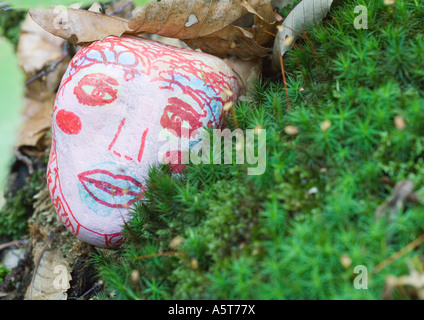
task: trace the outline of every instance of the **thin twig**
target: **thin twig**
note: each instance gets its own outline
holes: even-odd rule
[[[24,244],[24,240],[17,240],[13,241],[6,243],[0,245],[0,251],[9,247],[16,245],[20,245]]]
[[[283,57],[281,53],[280,51],[279,56],[281,68],[281,70],[283,78],[286,94],[287,105],[287,109],[290,109],[290,103],[288,89],[285,74],[284,66]]]
[[[313,53],[313,54],[317,56],[318,54],[318,53],[315,47],[312,43],[312,42],[307,34],[306,30],[303,27],[303,34],[304,38],[307,42],[311,48],[311,49]]]
[[[102,284],[98,283],[95,283],[92,287],[92,288],[87,291],[80,296],[79,299],[83,298],[84,297],[90,293],[95,290],[100,290],[98,289],[102,288]]]
[[[389,265],[399,259],[406,254],[414,249],[421,244],[424,243],[424,234],[422,234],[422,235],[397,252],[379,264],[373,269],[372,274],[377,274]]]
[[[25,86],[29,86],[30,84],[48,74],[56,69],[56,67],[68,57],[68,53],[65,53],[65,54],[49,68],[45,70],[42,71],[32,78],[28,80],[25,84]]]
[[[175,255],[179,255],[183,254],[182,252],[174,251],[169,251],[171,252],[167,252],[152,254],[141,256],[134,258],[134,260],[142,260],[157,257],[168,256]]]

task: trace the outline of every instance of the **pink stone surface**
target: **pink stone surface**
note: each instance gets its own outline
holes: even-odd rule
[[[236,76],[221,59],[206,54],[169,46],[148,39],[129,37],[121,38],[109,37],[82,48],[72,59],[59,87],[54,108],[52,129],[53,133],[52,146],[48,167],[47,177],[51,198],[60,219],[69,231],[85,242],[102,247],[115,247],[123,242],[122,231],[124,221],[128,221],[133,203],[142,199],[149,166],[162,162],[178,160],[182,153],[195,144],[203,127],[220,127],[222,123],[222,108],[228,101],[235,101],[239,92]],[[176,173],[181,167],[177,162],[173,162]],[[170,140],[182,142],[170,144]]]

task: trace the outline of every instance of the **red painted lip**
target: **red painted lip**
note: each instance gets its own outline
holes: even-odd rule
[[[188,103],[184,102],[180,99],[174,97],[167,100],[170,104],[165,107],[164,112],[161,118],[160,122],[163,128],[167,129],[172,130],[177,133],[177,136],[182,137],[182,133],[185,138],[188,138],[192,131],[202,127],[203,125],[200,120],[202,116],[201,114],[197,113],[195,109],[191,107]],[[183,122],[189,122],[189,130],[181,130]],[[168,114],[171,113],[171,115]]]
[[[105,74],[101,73],[96,74],[89,74],[85,76],[79,81],[78,86],[74,87],[74,92],[80,104],[91,106],[102,106],[106,104],[109,104],[116,100],[118,91],[111,86],[119,86],[119,83],[113,78]],[[83,87],[94,87],[91,93],[86,92]],[[104,96],[110,95],[110,98]]]
[[[97,203],[111,208],[122,209],[128,208],[133,203],[143,198],[144,188],[142,184],[131,176],[119,174],[114,174],[106,170],[94,170],[88,171],[78,174],[78,178],[87,194],[93,198]]]

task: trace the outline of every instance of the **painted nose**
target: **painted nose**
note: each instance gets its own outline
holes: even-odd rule
[[[123,118],[120,122],[116,130],[112,140],[109,145],[108,150],[114,154],[117,157],[125,159],[129,161],[134,161],[141,162],[143,157],[145,146],[146,140],[149,130],[149,128],[140,129],[135,126],[130,126],[128,119]]]

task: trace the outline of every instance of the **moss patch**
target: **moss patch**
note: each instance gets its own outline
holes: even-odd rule
[[[424,82],[424,5],[414,0],[397,1],[395,6],[384,5],[382,1],[336,1],[327,19],[308,32],[308,39],[301,40],[285,57],[290,107],[287,102],[283,82],[261,81],[254,94],[256,101],[239,103],[235,110],[238,126],[243,129],[260,127],[267,130],[267,171],[261,176],[248,176],[244,165],[189,165],[182,178],[172,177],[166,167],[151,170],[146,198],[136,206],[131,223],[126,228],[127,242],[117,256],[95,255],[94,260],[106,287],[105,298],[111,291],[117,299],[382,299],[387,275],[408,274],[407,262],[423,255],[422,248],[412,251],[375,274],[370,273],[376,266],[422,234],[424,212],[420,196],[424,187],[424,99],[422,90]],[[417,197],[414,201],[404,201],[389,221],[387,213],[376,222],[375,211],[393,192],[393,186],[404,179],[413,182]],[[354,29],[355,5],[367,5],[369,30]],[[368,290],[359,290],[354,288],[354,266],[363,265],[368,269]],[[287,126],[297,127],[298,133],[293,135],[285,133]],[[235,118],[229,118],[228,127],[235,129]]]

